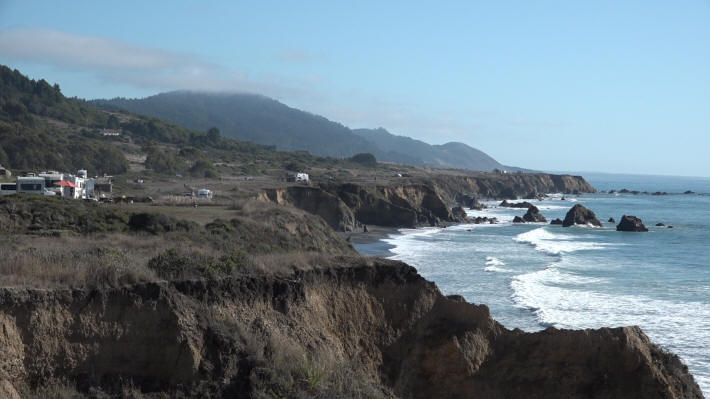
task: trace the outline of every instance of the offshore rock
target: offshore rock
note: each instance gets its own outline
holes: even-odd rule
[[[648,230],[643,223],[641,219],[634,216],[628,215],[623,215],[619,223],[616,228],[617,231],[634,232],[648,232]]]
[[[577,224],[581,225],[585,225],[589,224],[600,227],[602,226],[601,222],[597,218],[593,211],[590,210],[580,204],[576,204],[570,209],[566,215],[562,225],[563,227],[567,227],[572,226]]]
[[[540,213],[538,208],[536,206],[533,206],[529,207],[527,212],[523,215],[523,220],[526,222],[545,222],[547,221],[545,217]]]
[[[529,202],[526,201],[518,203],[513,203],[506,201],[508,200],[503,200],[499,205],[500,207],[519,208],[529,208],[535,206]]]

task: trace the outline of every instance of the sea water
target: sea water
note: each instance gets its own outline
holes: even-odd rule
[[[462,224],[446,228],[403,229],[378,243],[357,246],[363,254],[388,244],[388,257],[404,261],[416,267],[421,275],[437,284],[444,294],[461,294],[470,302],[488,305],[494,318],[506,327],[534,331],[550,327],[575,329],[639,325],[653,342],[679,355],[687,364],[704,392],[710,392],[710,226],[710,179],[642,176],[586,175],[587,180],[599,190],[621,189],[668,192],[668,195],[588,194],[577,196],[554,195],[542,201],[531,200],[548,220],[562,218],[574,204],[581,204],[595,212],[604,227],[578,226],[566,228],[542,223],[512,224],[513,216],[524,214],[525,210],[497,207],[498,201],[485,202],[491,207],[482,211],[469,211],[470,216],[497,217],[500,223],[493,225]],[[611,216],[618,222],[623,214],[640,217],[650,231],[646,233],[616,232],[614,223],[606,222]],[[656,222],[674,227],[655,227]],[[694,194],[682,194],[691,189]]]

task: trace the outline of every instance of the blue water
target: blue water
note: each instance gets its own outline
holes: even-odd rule
[[[559,195],[547,200],[534,202],[548,219],[563,218],[569,208],[578,203],[590,208],[604,224],[603,228],[554,226],[543,224],[511,224],[512,216],[524,214],[524,210],[495,207],[497,201],[488,202],[492,207],[483,211],[469,211],[470,216],[497,216],[503,223],[496,225],[459,225],[444,229],[434,228],[404,230],[377,243],[358,247],[364,253],[386,249],[391,258],[402,260],[416,267],[423,277],[436,282],[444,294],[461,294],[470,302],[488,304],[494,318],[507,327],[535,331],[551,326],[562,328],[595,328],[606,326],[638,325],[656,343],[680,355],[688,365],[704,392],[710,392],[710,188],[710,179],[643,176],[587,175],[588,181],[599,190],[627,188],[631,190],[666,191],[668,196],[592,194],[562,199]],[[625,233],[615,231],[615,224],[605,222],[612,216],[618,221],[624,213],[640,217],[649,229],[649,233]],[[654,227],[660,221],[675,228]],[[681,194],[691,189],[698,194]]]

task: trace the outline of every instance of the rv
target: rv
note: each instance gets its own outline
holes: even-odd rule
[[[203,199],[212,199],[213,197],[213,193],[211,190],[205,189],[201,189],[197,191],[197,197]]]
[[[5,195],[16,194],[17,192],[17,184],[15,183],[0,183],[0,195]]]
[[[17,178],[17,193],[41,194],[51,196],[57,193],[46,189],[45,183],[45,179],[43,177],[35,176],[25,176]]]
[[[293,182],[309,182],[309,175],[306,173],[300,173],[300,172],[288,176],[286,181]]]

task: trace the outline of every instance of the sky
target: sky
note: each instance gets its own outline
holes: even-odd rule
[[[29,77],[59,84],[66,95],[83,98],[142,97],[177,89],[250,92],[271,96],[288,105],[324,116],[354,128],[380,128],[435,144],[458,140],[482,150],[502,163],[534,169],[700,176],[710,175],[710,0],[576,1],[340,1],[58,1],[0,0],[0,63],[20,70]]]

